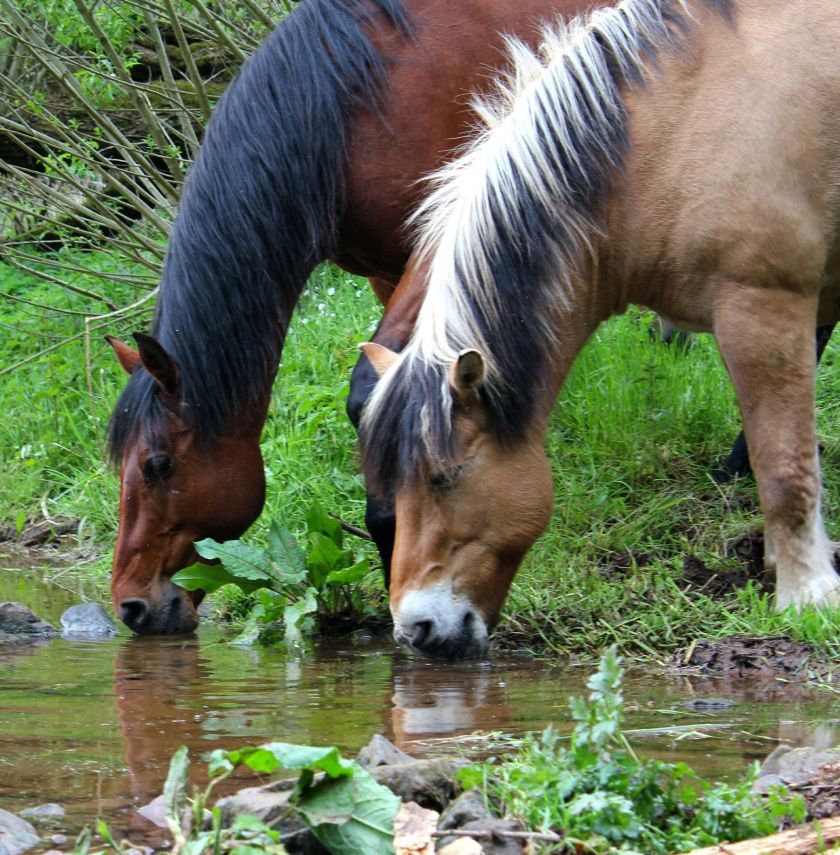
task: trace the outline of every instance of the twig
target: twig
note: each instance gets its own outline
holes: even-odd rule
[[[566,838],[551,832],[539,832],[504,830],[482,830],[456,829],[458,830],[434,831],[431,836],[435,838],[444,838],[449,836],[462,837],[470,837],[476,840],[491,840],[495,838],[502,838],[554,843],[565,843]]]
[[[328,513],[329,517],[339,522],[342,529],[348,533],[368,541],[373,541],[373,539],[369,532],[363,529],[345,521],[333,513]]]

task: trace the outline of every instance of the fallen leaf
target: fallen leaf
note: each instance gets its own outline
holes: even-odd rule
[[[434,845],[432,835],[436,829],[439,816],[437,812],[423,808],[411,800],[402,804],[394,821],[394,844],[397,855],[434,855]]]
[[[475,839],[468,837],[462,837],[439,850],[437,855],[483,855],[484,849]]]

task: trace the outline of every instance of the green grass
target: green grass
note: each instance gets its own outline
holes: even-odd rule
[[[556,502],[551,526],[526,559],[510,595],[500,631],[500,641],[552,651],[596,654],[616,641],[626,650],[649,653],[671,649],[699,636],[785,632],[838,652],[833,638],[837,612],[781,618],[752,590],[715,600],[680,589],[683,557],[689,553],[723,575],[738,569],[738,559],[727,556],[724,544],[762,527],[752,478],[718,488],[708,475],[741,428],[733,393],[712,339],[701,335],[688,351],[658,344],[649,337],[650,314],[632,312],[603,326],[579,358],[559,400],[549,433],[548,447],[555,474]],[[269,483],[266,510],[248,537],[260,542],[273,519],[300,534],[313,501],[355,524],[363,524],[364,496],[353,432],[343,412],[350,371],[357,357],[356,344],[370,336],[380,311],[365,282],[326,266],[315,273],[292,325],[262,442]],[[104,461],[104,429],[124,378],[99,331],[92,341],[90,375],[81,340],[0,379],[3,419],[0,425],[0,520],[48,513],[80,517],[84,535],[104,551],[96,572],[106,573],[116,520],[118,482]],[[840,355],[840,340],[834,340],[825,356],[819,382],[819,430],[826,480],[824,508],[830,535],[840,538],[840,373],[834,370]],[[57,337],[80,330],[79,317],[52,313],[48,317],[29,306],[0,299],[0,369]],[[69,310],[90,310],[89,301],[28,280],[10,268],[0,266],[0,290]],[[142,324],[137,320],[107,330],[123,337]],[[104,255],[97,262],[106,272],[114,262]],[[360,544],[375,563],[373,548]]]

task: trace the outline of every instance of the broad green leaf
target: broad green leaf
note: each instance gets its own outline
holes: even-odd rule
[[[228,541],[221,543],[209,538],[195,542],[195,547],[200,556],[209,559],[219,559],[224,566],[236,579],[259,580],[268,580],[269,576],[266,571],[269,562],[267,554],[262,548],[237,540]]]
[[[223,749],[215,749],[210,754],[208,762],[208,774],[211,779],[233,771],[234,765],[228,756],[230,752]]]
[[[320,590],[323,586],[327,575],[334,570],[340,569],[345,561],[345,554],[329,537],[318,532],[310,532],[308,536],[309,548],[307,555],[307,562],[309,566],[309,573],[312,583]]]
[[[342,758],[337,748],[300,745],[280,742],[273,742],[257,747],[249,747],[221,753],[218,757],[214,751],[211,758],[215,768],[221,768],[224,759],[235,767],[242,764],[246,765],[258,772],[269,774],[280,768],[291,770],[311,770],[322,771],[331,777],[352,776],[358,768],[355,764]]]
[[[362,580],[369,573],[369,566],[366,558],[361,559],[349,567],[331,571],[325,578],[325,584],[354,584]]]
[[[232,847],[229,851],[230,855],[267,855],[268,852],[274,851],[279,853],[287,851],[278,844],[275,850],[275,847],[268,848],[265,846],[244,844],[240,844]]]
[[[274,590],[265,588],[261,588],[255,594],[256,602],[251,612],[251,616],[255,616],[260,623],[266,624],[281,620],[283,615],[283,610],[290,600],[286,595]]]
[[[185,802],[188,779],[189,765],[188,746],[181,746],[172,756],[163,791],[167,822],[171,833],[177,838],[181,833],[181,813]]]
[[[268,548],[269,556],[283,574],[278,580],[282,585],[298,583],[306,578],[306,559],[300,546],[290,531],[275,522],[271,526],[268,536]]]
[[[246,622],[241,632],[234,638],[229,643],[234,646],[245,647],[251,647],[259,641],[262,626],[264,625],[260,619],[252,614]]]
[[[266,581],[253,581],[234,576],[221,564],[211,565],[196,563],[175,573],[171,579],[175,584],[190,591],[201,589],[207,593],[211,593],[226,584],[236,584],[244,591],[248,593],[265,586]]]
[[[213,840],[211,835],[207,834],[201,834],[197,839],[186,841],[179,850],[180,855],[202,855],[212,844]]]
[[[310,586],[299,600],[286,606],[283,612],[283,617],[285,633],[285,640],[290,644],[300,644],[302,640],[302,623],[306,617],[317,612],[318,605],[316,597],[316,590]]]
[[[264,822],[256,817],[245,814],[240,814],[235,817],[230,827],[232,832],[236,833],[249,831],[264,834],[276,842],[280,842],[281,838],[280,833],[273,829]]]
[[[340,548],[343,546],[343,532],[340,522],[330,517],[324,508],[320,504],[316,503],[311,506],[307,515],[307,527],[309,533],[319,533],[325,535],[331,540]]]
[[[326,779],[298,794],[296,804],[299,813],[321,843],[332,852],[344,855],[393,855],[393,823],[401,802],[399,798],[358,766],[351,778]]]

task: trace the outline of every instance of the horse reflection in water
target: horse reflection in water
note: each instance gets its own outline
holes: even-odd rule
[[[216,748],[232,749],[267,740],[271,734],[250,725],[251,709],[239,710],[235,701],[224,695],[224,684],[210,665],[197,637],[172,640],[135,637],[124,641],[118,649],[114,665],[114,693],[123,741],[130,799],[135,809],[147,804],[161,794],[172,755],[183,745],[187,746],[191,758],[190,777],[192,785],[206,785],[206,768],[201,758]],[[242,770],[225,783],[224,792],[254,784],[253,775]],[[150,831],[149,821],[132,810],[128,817],[131,827],[144,834]]]
[[[474,731],[509,730],[515,717],[514,711],[509,702],[509,693],[500,675],[489,670],[474,670],[461,676],[446,669],[434,670],[406,667],[395,672],[391,702],[391,727],[395,744],[410,754],[417,753],[419,740],[434,740],[466,735]]]
[[[625,0],[572,25],[550,28],[538,53],[512,40],[513,72],[493,97],[478,102],[484,129],[464,155],[440,172],[433,191],[417,213],[418,247],[403,281],[425,293],[411,341],[399,355],[376,341],[365,350],[381,375],[362,421],[367,486],[395,499],[397,521],[390,591],[396,638],[421,654],[451,658],[482,656],[520,561],[550,520],[554,486],[543,443],[553,402],[578,352],[600,323],[634,303],[651,308],[686,329],[713,332],[736,389],[765,521],[766,568],[776,576],[776,607],[838,602],[838,583],[820,509],[821,483],[814,418],[815,328],[840,318],[840,38],[840,18],[832,0]]]
[[[162,781],[172,755],[182,745],[187,745],[193,757],[213,746],[207,742],[205,724],[207,713],[203,695],[213,683],[211,671],[201,658],[198,639],[192,638],[162,646],[160,641],[132,638],[120,644],[114,667],[114,691],[122,736],[125,742],[125,757],[133,796],[140,804],[160,794]]]

